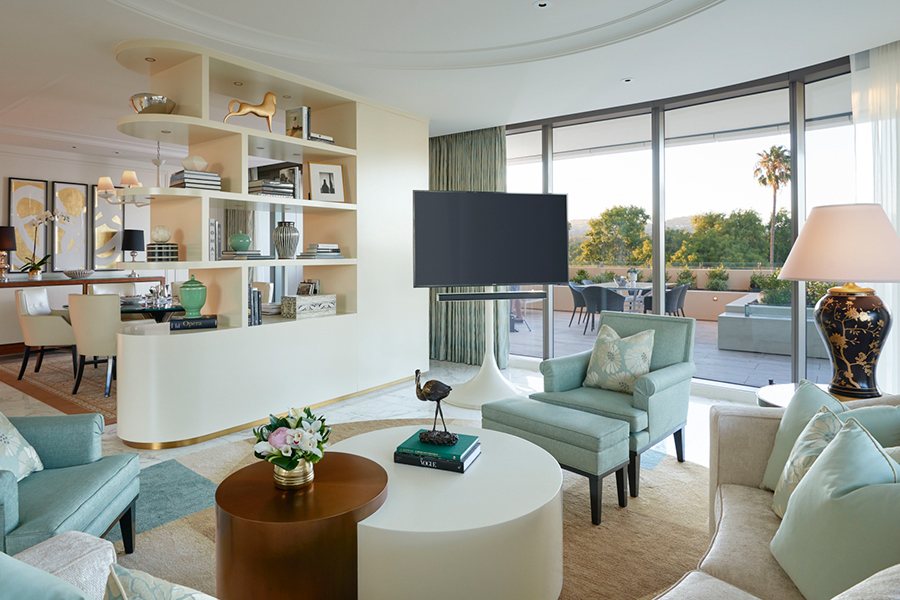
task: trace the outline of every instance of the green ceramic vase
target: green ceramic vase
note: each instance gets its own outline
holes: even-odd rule
[[[251,244],[251,237],[239,230],[239,232],[229,237],[229,244],[234,251],[244,251],[248,250]]]
[[[206,301],[207,295],[207,287],[199,281],[195,280],[195,276],[191,274],[191,279],[182,285],[179,292],[181,304],[185,311],[185,318],[197,318],[201,316],[201,310]]]

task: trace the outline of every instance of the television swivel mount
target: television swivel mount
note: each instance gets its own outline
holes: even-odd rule
[[[446,403],[463,408],[478,409],[484,404],[512,396],[521,395],[521,390],[502,376],[494,356],[494,301],[512,299],[546,299],[547,295],[546,291],[521,291],[499,292],[494,289],[488,292],[446,293],[437,294],[438,302],[485,300],[484,327],[485,352],[481,367],[473,379],[462,384],[454,384],[452,393],[443,401]]]

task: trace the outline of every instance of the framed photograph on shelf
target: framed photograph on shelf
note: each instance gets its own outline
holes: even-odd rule
[[[311,200],[316,201],[321,201],[344,202],[344,196],[343,175],[342,166],[337,164],[309,163]]]
[[[87,208],[88,184],[53,181],[52,186],[52,196],[51,211],[68,216],[68,222],[59,220],[53,221],[49,226],[51,230],[51,262],[53,272],[88,268],[88,212]]]
[[[10,177],[8,188],[9,210],[9,225],[15,227],[16,251],[11,253],[9,261],[11,271],[18,271],[24,266],[25,261],[34,257],[37,262],[46,255],[46,244],[47,226],[27,227],[27,223],[47,210],[47,194],[48,182],[44,180],[36,180]]]
[[[122,233],[124,229],[124,205],[111,205],[97,195],[97,184],[91,186],[92,210],[90,218],[92,225],[91,244],[90,251],[92,264],[90,268],[96,271],[122,270],[117,268],[117,262],[123,260],[122,247]]]
[[[297,294],[296,295],[300,296],[313,295],[313,283],[302,282],[298,284]]]

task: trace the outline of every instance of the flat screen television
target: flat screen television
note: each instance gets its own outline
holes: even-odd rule
[[[414,287],[431,287],[552,284],[565,284],[568,279],[568,239],[567,196],[562,194],[536,194],[480,192],[415,191],[413,197],[414,225]]]

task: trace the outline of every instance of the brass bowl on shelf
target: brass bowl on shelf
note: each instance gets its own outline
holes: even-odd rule
[[[139,93],[131,96],[130,101],[132,107],[138,114],[168,114],[172,113],[176,105],[174,101],[160,94],[146,93]]]

